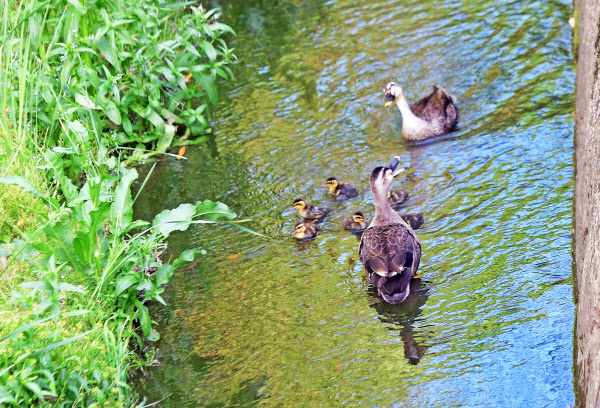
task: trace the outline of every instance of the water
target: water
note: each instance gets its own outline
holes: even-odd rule
[[[138,206],[138,214],[145,218],[184,202],[217,198],[253,222],[246,225],[272,238],[268,241],[231,228],[200,227],[173,237],[169,244],[176,251],[202,247],[209,253],[175,275],[164,296],[170,306],[157,308],[162,338],[158,343],[160,364],[138,380],[138,391],[163,407],[277,406],[486,407],[564,407],[573,403],[572,350],[574,315],[571,249],[573,166],[574,68],[571,53],[571,0],[498,2],[489,0],[449,1],[284,0],[278,1],[239,1],[223,5],[222,19],[238,32],[236,79],[221,88],[222,100],[214,116],[215,136],[206,148],[188,149],[188,161],[161,160]],[[424,250],[420,270],[426,274],[406,303],[396,307],[382,303],[366,282],[357,255],[358,237],[341,229],[340,221],[356,209],[371,217],[374,209],[367,179],[373,167],[387,164],[398,153],[409,170],[394,185],[408,189],[412,197],[401,212],[423,212],[427,222],[418,232]],[[459,132],[422,145],[407,145],[400,136],[401,118],[395,106],[384,110],[383,86],[392,79],[401,85],[411,103],[428,92],[434,83],[445,87],[459,98]],[[289,207],[299,197],[334,208],[319,238],[310,243],[297,244],[289,234],[299,215]],[[331,201],[322,185],[332,175],[359,188],[359,198],[339,203]]]

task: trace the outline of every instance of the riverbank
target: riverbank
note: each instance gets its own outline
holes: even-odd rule
[[[0,42],[0,315],[0,406],[25,406],[120,407],[135,405],[138,398],[129,385],[130,370],[154,363],[153,354],[144,355],[144,345],[161,337],[148,309],[149,302],[165,303],[161,296],[176,268],[204,251],[188,248],[176,260],[164,259],[165,241],[171,232],[186,229],[191,225],[233,220],[236,216],[225,204],[204,200],[160,212],[151,223],[134,219],[131,186],[139,177],[131,164],[157,153],[162,160],[184,159],[166,152],[170,147],[202,142],[209,131],[209,109],[217,103],[216,82],[231,78],[230,64],[236,59],[222,37],[234,31],[217,21],[218,12],[188,5],[137,1],[83,4],[77,1],[58,0],[52,4],[26,0],[19,2],[2,2]],[[151,174],[139,181],[143,188]]]
[[[576,127],[575,131],[576,151],[576,171],[574,217],[574,252],[577,308],[575,358],[576,387],[579,407],[597,407],[600,402],[600,333],[599,327],[600,315],[600,209],[600,121],[599,34],[600,3],[592,0],[576,0],[575,5],[579,19],[577,23],[579,38],[575,41],[579,44],[578,53],[576,100]]]

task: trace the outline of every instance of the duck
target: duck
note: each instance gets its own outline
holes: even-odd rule
[[[347,230],[364,230],[368,225],[368,220],[365,219],[364,215],[361,211],[357,211],[347,218],[342,222],[343,227]]]
[[[457,98],[441,87],[433,86],[433,92],[409,107],[408,103],[404,95],[402,88],[394,82],[390,82],[385,86],[384,91],[387,101],[384,106],[387,107],[395,103],[399,109],[403,118],[402,129],[402,134],[405,139],[411,141],[418,141],[446,134],[451,132],[455,129],[458,117],[456,107]]]
[[[391,206],[387,198],[387,192],[395,177],[402,173],[406,169],[398,167],[399,159],[397,155],[388,167],[378,167],[373,170],[370,176],[370,183],[376,210],[375,215],[369,226],[362,234],[358,252],[358,256],[363,265],[367,279],[375,286],[379,295],[387,302],[391,304],[400,304],[410,295],[410,287],[411,279],[416,276],[420,261],[422,248],[417,235],[411,227]]]
[[[330,194],[337,198],[335,200],[343,200],[357,197],[359,195],[358,190],[349,184],[345,183],[340,183],[338,179],[334,177],[329,177],[326,182],[326,185],[329,189]]]
[[[292,234],[297,240],[301,240],[312,239],[316,237],[319,230],[319,226],[311,221],[300,221],[295,224],[293,229]]]
[[[333,210],[325,207],[318,207],[314,206],[303,199],[299,198],[293,202],[293,207],[298,210],[300,215],[307,220],[319,220],[323,218]]]
[[[401,217],[413,230],[418,229],[424,224],[424,217],[422,213],[415,213],[413,214],[409,214],[401,215]]]
[[[388,191],[388,202],[389,200],[391,206],[393,207],[401,205],[409,199],[409,193],[405,190],[392,190]]]

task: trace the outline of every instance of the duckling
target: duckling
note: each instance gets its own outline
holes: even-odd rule
[[[368,220],[365,219],[363,213],[359,211],[357,211],[347,218],[342,222],[343,227],[347,230],[364,230],[368,225]]]
[[[387,192],[394,178],[405,169],[397,169],[400,157],[396,156],[389,167],[378,167],[373,170],[370,177],[370,183],[375,203],[376,211],[375,216],[369,226],[362,235],[359,250],[359,260],[363,263],[366,275],[369,280],[377,289],[380,296],[389,303],[394,304],[402,303],[410,293],[410,281],[416,275],[421,256],[421,245],[415,232],[392,208],[387,199]]]
[[[409,199],[409,193],[405,190],[391,190],[389,191],[388,192],[388,200],[391,206],[393,207],[401,205]]]
[[[404,95],[402,88],[392,81],[385,86],[384,91],[387,101],[384,106],[387,107],[394,103],[397,105],[403,118],[402,129],[402,135],[407,140],[423,140],[431,137],[443,135],[452,132],[455,128],[457,122],[456,97],[443,89],[433,86],[433,92],[420,100],[409,108],[408,103]]]
[[[330,194],[336,197],[336,200],[343,200],[356,197],[358,196],[358,190],[349,184],[340,183],[338,179],[334,177],[331,177],[326,181],[326,185],[329,189]]]
[[[409,214],[401,215],[401,217],[413,230],[418,229],[422,226],[424,222],[424,218],[422,214],[423,213],[415,213],[413,214]]]
[[[332,211],[331,209],[323,207],[317,207],[307,202],[303,199],[296,199],[293,203],[293,207],[297,209],[300,215],[304,218],[308,220],[319,220],[325,217],[328,213]]]
[[[298,240],[312,239],[316,237],[319,230],[319,226],[311,221],[302,221],[296,223],[292,232],[293,236]]]

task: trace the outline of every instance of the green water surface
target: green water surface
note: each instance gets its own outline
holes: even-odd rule
[[[175,253],[192,248],[205,249],[207,254],[176,273],[166,290],[167,307],[155,306],[162,338],[157,344],[159,363],[136,382],[139,393],[163,407],[286,407],[356,405],[390,407],[564,407],[573,403],[572,350],[574,315],[571,248],[573,169],[574,66],[571,51],[571,1],[413,0],[304,0],[223,1],[221,18],[239,33],[233,45],[239,60],[235,79],[220,88],[221,102],[215,114],[214,136],[207,146],[187,150],[188,160],[161,159],[137,206],[138,215],[148,219],[161,210],[204,199],[220,199],[245,218],[254,219],[247,226],[270,237],[268,241],[229,227],[201,226],[175,236],[168,243]],[[359,209],[372,218],[374,209],[367,179],[373,167],[387,164],[396,153],[408,170],[393,186],[410,190],[411,198],[400,212],[423,212],[426,222],[417,232],[423,245],[422,281],[414,281],[414,293],[405,304],[394,307],[381,302],[367,282],[357,258],[358,237],[341,229],[340,220]],[[390,79],[402,85],[409,101],[415,101],[437,84],[458,96],[459,131],[424,144],[411,146],[401,139],[401,117],[395,106],[385,110],[382,89]],[[289,232],[300,216],[289,207],[297,197],[334,209],[315,242],[296,244]],[[359,188],[360,197],[344,202],[331,201],[322,184],[332,175]]]

